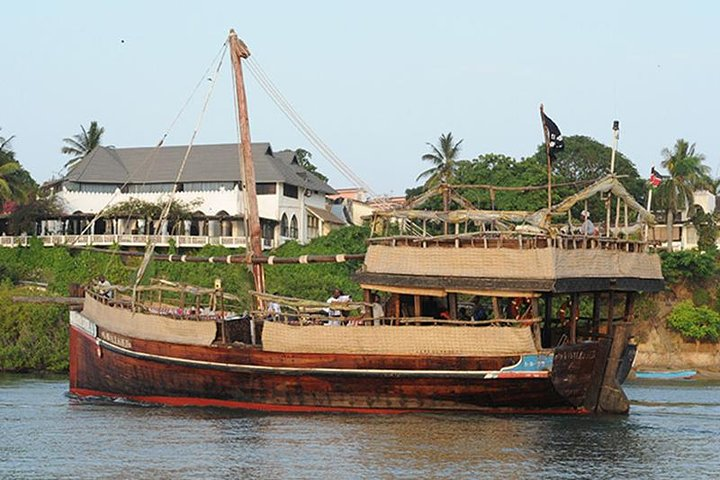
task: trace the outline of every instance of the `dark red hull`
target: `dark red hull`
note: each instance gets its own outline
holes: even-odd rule
[[[457,411],[547,413],[588,413],[593,408],[578,392],[593,391],[593,371],[600,360],[596,354],[577,357],[564,384],[574,384],[570,395],[561,395],[555,385],[558,381],[546,372],[501,370],[517,363],[520,357],[407,357],[372,355],[287,354],[265,352],[258,348],[237,346],[189,346],[126,338],[100,331],[97,338],[71,326],[70,339],[70,393],[80,396],[120,397],[138,401],[171,405],[230,407],[274,411],[336,411],[382,413],[398,413],[412,411]]]

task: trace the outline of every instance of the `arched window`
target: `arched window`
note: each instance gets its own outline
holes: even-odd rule
[[[298,238],[298,223],[297,219],[295,215],[293,215],[291,219],[290,226],[290,237],[296,239]]]
[[[281,218],[280,227],[280,235],[284,237],[289,237],[288,218],[286,214],[284,213]]]

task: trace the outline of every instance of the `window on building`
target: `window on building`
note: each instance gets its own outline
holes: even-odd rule
[[[288,218],[286,214],[283,214],[281,218],[280,227],[280,232],[281,236],[285,237],[289,237],[289,231]]]
[[[297,216],[293,215],[290,222],[290,229],[289,233],[290,233],[289,237],[296,239],[298,238],[298,225]]]
[[[257,195],[272,195],[276,194],[276,183],[256,183],[256,191]]]
[[[294,185],[284,184],[283,185],[283,195],[287,197],[294,198],[298,198],[298,187]]]
[[[172,183],[156,183],[154,184],[133,184],[127,185],[127,193],[163,193],[172,192],[174,184]]]
[[[65,182],[65,187],[68,191],[75,192],[103,193],[114,193],[118,186],[118,185],[113,184],[87,183]]]
[[[184,182],[184,191],[229,191],[234,189],[235,182],[227,181],[229,182]]]
[[[319,237],[319,220],[315,215],[307,214],[307,231],[308,239],[313,239]]]

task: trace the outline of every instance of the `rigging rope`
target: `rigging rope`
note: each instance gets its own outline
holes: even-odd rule
[[[194,97],[200,87],[206,80],[214,65],[220,60],[221,64],[227,47],[227,40],[221,47],[198,81],[195,85],[190,94],[154,148],[137,167],[128,173],[124,182],[120,187],[116,189],[111,197],[90,221],[73,240],[70,244],[71,247],[75,245],[83,235],[85,235],[98,219],[104,214],[115,199],[127,186],[137,173],[143,169],[146,173],[142,184],[144,185],[147,178],[147,174],[151,171],[156,155],[170,133]],[[128,218],[130,218],[132,211],[128,213]]]
[[[250,70],[256,80],[282,112],[291,122],[320,152],[337,170],[353,183],[359,186],[375,198],[376,202],[385,207],[394,206],[383,197],[377,195],[369,184],[356,174],[319,136],[304,120],[297,111],[272,81],[264,70],[254,57],[248,57],[247,63]],[[408,221],[407,227],[416,234],[422,234],[422,229],[412,222]]]
[[[211,84],[204,101],[203,107],[192,135],[174,182],[173,187],[159,219],[158,226],[161,227],[166,218],[173,203],[177,192],[178,185],[193,147],[194,142],[202,124],[208,105],[216,84],[217,77],[223,63],[224,54],[222,55],[211,78]],[[133,298],[136,298],[135,292],[154,253],[156,242],[152,239],[146,251],[142,263],[136,274],[136,277],[133,288]],[[227,42],[225,42],[223,49],[227,48]]]

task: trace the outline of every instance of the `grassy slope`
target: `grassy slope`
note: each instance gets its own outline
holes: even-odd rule
[[[100,275],[104,275],[114,284],[131,284],[140,258],[125,258],[111,254],[67,249],[63,247],[45,248],[38,242],[32,242],[29,248],[0,248],[0,371],[45,371],[62,372],[68,369],[68,341],[67,308],[54,305],[18,304],[11,301],[12,295],[68,295],[70,283],[87,284]],[[267,284],[269,291],[297,297],[325,300],[333,288],[338,287],[353,295],[360,295],[359,287],[350,279],[350,274],[359,267],[358,261],[345,264],[271,266],[266,269]],[[224,289],[245,299],[249,307],[252,280],[247,267],[240,265],[212,264],[190,264],[157,262],[150,265],[144,279],[160,278],[202,286],[212,287],[216,278],[222,278]],[[363,253],[368,229],[357,227],[347,227],[315,240],[305,247],[291,241],[272,253],[279,256],[296,256],[309,254]],[[200,256],[223,256],[240,252],[216,246],[209,246],[188,253]],[[20,279],[47,283],[47,290],[41,290],[15,286]]]

